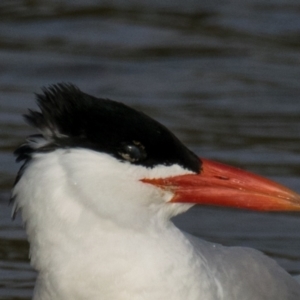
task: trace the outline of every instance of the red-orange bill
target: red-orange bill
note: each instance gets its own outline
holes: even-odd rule
[[[265,178],[240,169],[216,162],[204,159],[201,159],[202,165],[200,174],[190,174],[164,178],[144,179],[142,181],[173,192],[174,195],[170,202],[193,203],[207,205],[214,205],[256,210],[265,211],[300,211],[300,195],[281,185]]]

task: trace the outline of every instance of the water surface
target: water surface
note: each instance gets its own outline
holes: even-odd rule
[[[11,209],[8,205],[9,191],[19,166],[14,163],[12,152],[32,131],[24,123],[21,116],[28,107],[34,107],[34,93],[39,92],[41,87],[58,82],[72,82],[86,92],[103,97],[121,101],[145,112],[163,123],[176,133],[180,139],[199,155],[233,164],[275,179],[300,192],[300,144],[299,140],[300,124],[300,54],[300,4],[292,0],[260,1],[241,0],[228,3],[221,1],[172,1],[167,4],[160,1],[72,1],[68,0],[56,1],[5,1],[0,2],[0,227],[0,299],[30,299],[35,276],[28,262],[28,245],[19,217],[13,223],[10,218]],[[273,257],[291,274],[300,274],[300,217],[295,214],[265,214],[205,207],[198,207],[175,220],[180,227],[208,240],[228,245],[240,245],[254,247]]]

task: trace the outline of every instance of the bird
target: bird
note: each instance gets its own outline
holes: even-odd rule
[[[228,165],[199,157],[185,146],[180,140],[163,125],[141,112],[122,103],[89,95],[71,83],[57,83],[44,88],[36,97],[38,109],[29,111],[24,117],[27,123],[39,132],[26,138],[25,142],[15,150],[16,160],[23,163],[18,173],[12,190],[13,216],[20,210],[30,245],[30,261],[37,274],[33,295],[33,300],[100,300],[255,300],[300,300],[300,283],[269,257],[255,249],[240,247],[227,247],[200,239],[182,231],[173,224],[172,217],[185,212],[195,205],[213,205],[261,211],[300,211],[300,195],[273,181]]]

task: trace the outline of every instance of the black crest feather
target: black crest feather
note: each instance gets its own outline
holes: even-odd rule
[[[118,102],[94,97],[82,92],[74,85],[61,83],[43,89],[43,94],[37,94],[37,101],[40,111],[30,110],[25,119],[30,125],[38,129],[41,133],[29,137],[26,143],[18,148],[15,152],[18,161],[24,160],[28,162],[34,153],[53,151],[58,148],[87,148],[97,151],[107,153],[121,160],[150,167],[161,164],[166,165],[178,164],[195,172],[199,172],[200,166],[199,159],[189,150],[167,129],[162,125],[146,115]]]

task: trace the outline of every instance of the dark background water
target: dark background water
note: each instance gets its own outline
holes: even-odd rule
[[[32,132],[23,122],[21,115],[29,107],[34,108],[34,93],[40,91],[40,87],[59,82],[72,82],[88,93],[124,102],[145,112],[163,123],[176,133],[183,142],[200,155],[230,163],[275,179],[300,192],[300,99],[300,2],[291,0],[179,1],[129,1],[13,0],[1,0],[0,5],[0,280],[0,299],[30,299],[35,276],[28,263],[28,245],[20,220],[10,221],[9,192],[18,168],[12,156],[13,149],[23,141],[25,136]],[[182,228],[206,239],[228,245],[241,245],[255,247],[273,257],[292,274],[300,274],[300,214],[267,214],[203,207],[199,207],[176,219],[177,224]]]

